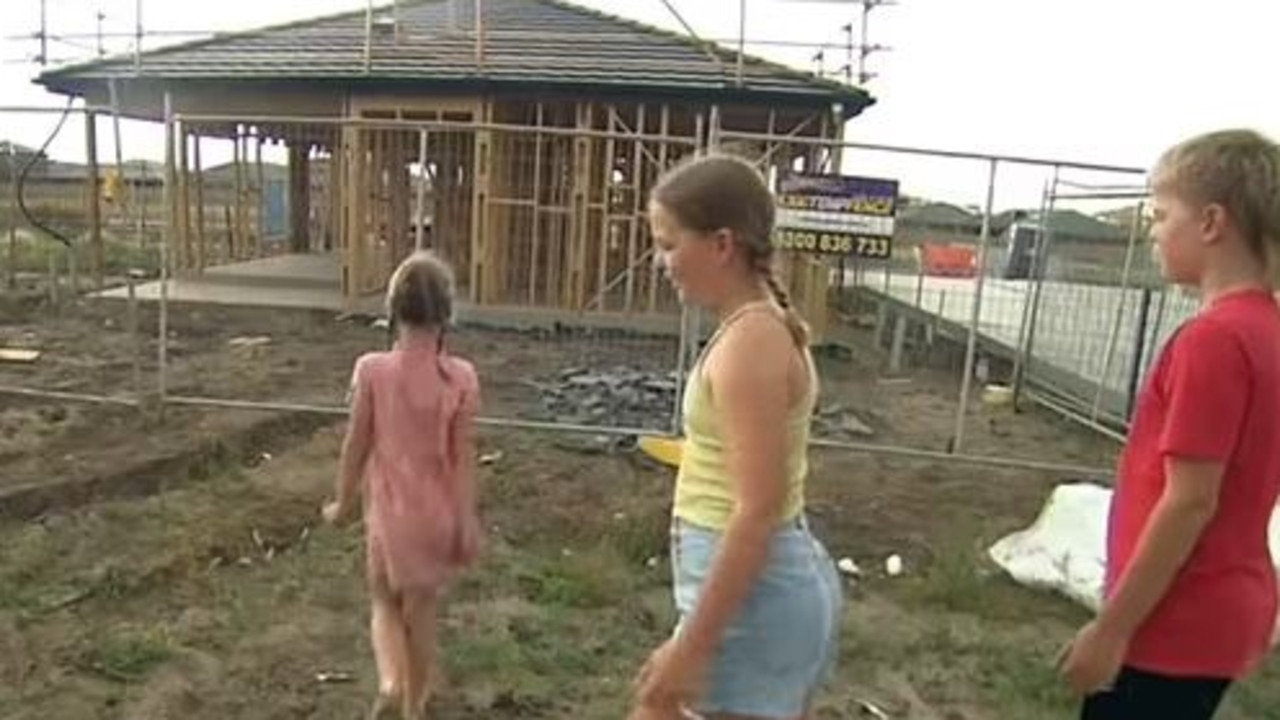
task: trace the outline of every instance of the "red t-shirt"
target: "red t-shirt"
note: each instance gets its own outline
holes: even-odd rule
[[[1175,675],[1236,679],[1266,653],[1277,612],[1277,581],[1268,544],[1268,524],[1280,490],[1280,309],[1271,295],[1258,289],[1223,295],[1189,321],[1168,342],[1144,386],[1122,458],[1110,518],[1106,588],[1109,596],[1129,563],[1141,535],[1164,490],[1166,457],[1223,461],[1225,468],[1217,511],[1166,594],[1132,639],[1126,663],[1144,671]]]

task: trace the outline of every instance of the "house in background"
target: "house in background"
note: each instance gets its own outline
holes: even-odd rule
[[[332,264],[316,280],[330,283],[347,304],[379,294],[393,268],[423,237],[430,217],[429,244],[453,262],[465,297],[475,305],[535,308],[583,313],[670,314],[676,300],[653,266],[644,202],[659,173],[714,141],[721,132],[753,133],[771,140],[734,147],[769,168],[830,169],[838,153],[804,141],[839,137],[846,122],[873,102],[863,90],[651,27],[554,0],[420,0],[375,13],[357,12],[323,17],[52,70],[36,80],[53,92],[83,97],[94,108],[107,107],[113,85],[122,115],[163,122],[167,97],[171,104],[174,161],[166,168],[176,192],[170,243],[181,274],[193,278],[213,265],[249,261],[265,254],[262,232],[249,221],[245,198],[237,191],[229,244],[211,238],[199,156],[202,143],[231,142],[241,177],[263,143],[289,148],[289,257],[315,256]]]

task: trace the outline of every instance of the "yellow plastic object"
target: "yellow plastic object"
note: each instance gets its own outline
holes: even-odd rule
[[[683,439],[679,438],[652,436],[643,436],[638,439],[637,443],[642,452],[661,463],[673,467],[678,467],[681,461],[683,446]]]
[[[985,405],[992,407],[1002,407],[1010,405],[1013,399],[1013,390],[1010,386],[995,384],[989,384],[984,389],[982,395],[982,400]]]
[[[115,202],[123,199],[123,179],[121,173],[116,169],[109,169],[105,174],[101,188],[102,199],[109,202]]]

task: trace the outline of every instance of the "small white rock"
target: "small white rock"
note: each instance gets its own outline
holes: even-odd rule
[[[888,557],[885,562],[885,569],[887,574],[891,577],[896,577],[902,574],[903,570],[903,560],[899,555],[895,554]]]
[[[855,577],[861,576],[862,572],[855,562],[850,558],[846,557],[839,560],[837,564],[838,569],[844,574]]]

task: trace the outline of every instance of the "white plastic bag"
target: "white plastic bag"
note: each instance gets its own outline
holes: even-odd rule
[[[1095,611],[1100,607],[1105,577],[1106,535],[1112,491],[1104,487],[1087,483],[1061,485],[1055,488],[1035,522],[1029,527],[1004,537],[989,548],[988,555],[1018,583],[1030,587],[1055,591]],[[1280,561],[1280,513],[1273,512],[1267,532],[1274,562]],[[1280,616],[1273,642],[1280,638]]]
[[[1039,516],[1031,526],[1002,538],[989,549],[988,555],[1017,582],[1030,587],[1055,591],[1095,611],[1100,606],[1105,576],[1106,529],[1112,490],[1093,484],[1081,483],[1062,485],[1055,488]]]

